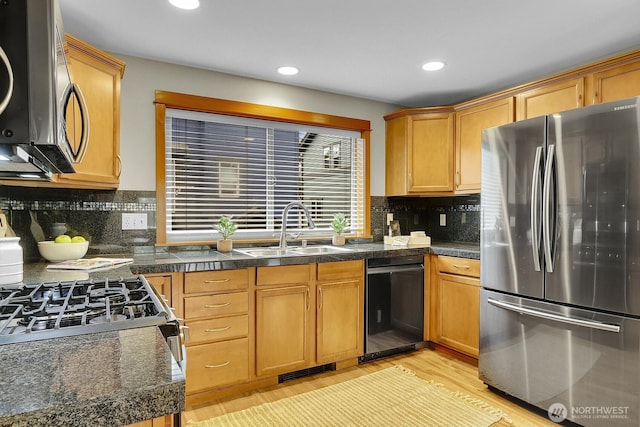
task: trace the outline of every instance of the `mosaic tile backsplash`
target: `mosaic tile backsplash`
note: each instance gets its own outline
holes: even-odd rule
[[[112,254],[153,250],[156,240],[156,196],[154,191],[125,191],[50,189],[0,186],[0,206],[6,215],[10,224],[21,240],[26,263],[40,260],[32,227],[41,227],[47,239],[53,238],[57,232],[56,225],[64,224],[67,230],[72,230],[89,238],[91,242],[91,252]],[[374,241],[381,241],[388,230],[386,220],[388,213],[392,213],[399,223],[402,235],[407,235],[412,231],[425,231],[434,241],[479,243],[480,199],[479,195],[468,196],[427,198],[413,197],[371,197],[371,231]],[[121,230],[122,213],[147,213],[148,230]],[[446,216],[446,226],[440,226],[440,214]]]
[[[371,197],[371,229],[374,241],[381,241],[388,230],[386,219],[388,213],[392,213],[395,220],[399,222],[401,234],[406,236],[412,231],[424,231],[433,241],[479,243],[480,239],[480,196],[476,195],[469,196],[443,197]],[[445,226],[440,225],[440,215],[445,215]]]

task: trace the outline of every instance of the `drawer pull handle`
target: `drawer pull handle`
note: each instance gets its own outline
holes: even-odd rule
[[[230,361],[226,361],[226,362],[221,364],[215,365],[205,365],[205,368],[219,368],[224,367],[230,364]]]
[[[221,332],[226,331],[230,329],[230,326],[225,326],[227,327],[219,328],[205,329],[204,332]]]
[[[205,280],[204,283],[209,284],[220,283],[224,283],[230,281],[230,279],[228,278],[224,279],[212,280]]]
[[[466,265],[464,265],[452,264],[453,267],[460,269],[470,269],[470,266]]]
[[[204,308],[222,308],[230,305],[230,302],[225,302],[227,303],[219,304],[206,304],[205,303]]]

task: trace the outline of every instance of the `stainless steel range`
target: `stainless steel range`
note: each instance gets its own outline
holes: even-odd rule
[[[131,278],[66,281],[0,287],[0,344],[14,343],[84,334],[153,326],[159,326],[178,364],[183,362],[183,342],[182,327],[170,308],[143,276]]]

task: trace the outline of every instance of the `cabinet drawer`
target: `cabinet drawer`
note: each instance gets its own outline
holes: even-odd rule
[[[204,342],[220,341],[234,338],[245,337],[248,335],[248,315],[241,315],[239,316],[234,316],[211,319],[196,321],[188,321],[184,323],[189,327],[190,340],[186,345],[191,345],[200,344]]]
[[[217,317],[230,315],[247,313],[248,309],[248,292],[237,292],[225,294],[211,295],[193,297],[184,297],[184,311],[186,319],[191,319],[205,317]]]
[[[438,256],[438,272],[475,277],[480,278],[480,260],[459,258],[455,257]]]
[[[319,263],[317,266],[317,281],[324,281],[360,278],[364,275],[364,260],[354,260],[352,261],[343,261],[323,263]]]
[[[308,283],[311,278],[311,265],[315,264],[304,264],[302,265],[279,266],[265,267],[258,267],[257,274],[256,285],[277,285],[303,283]]]
[[[187,347],[186,393],[191,393],[227,385],[248,381],[249,365],[249,354],[248,337],[235,340]]]
[[[237,290],[248,289],[248,269],[237,269],[235,270],[221,270],[211,271],[193,272],[185,273],[184,286],[184,294],[195,293]]]

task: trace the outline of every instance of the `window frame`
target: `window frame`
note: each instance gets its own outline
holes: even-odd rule
[[[274,121],[354,131],[359,132],[364,142],[364,207],[364,230],[353,237],[370,237],[370,135],[371,131],[370,121],[279,107],[172,92],[160,90],[156,90],[154,102],[155,106],[156,160],[156,202],[157,208],[156,223],[156,243],[160,245],[173,246],[189,244],[194,245],[203,244],[210,245],[214,241],[202,241],[168,242],[166,232],[166,212],[165,123],[166,112],[168,108]],[[276,238],[262,238],[258,239],[233,239],[241,242],[253,243],[277,241]]]

